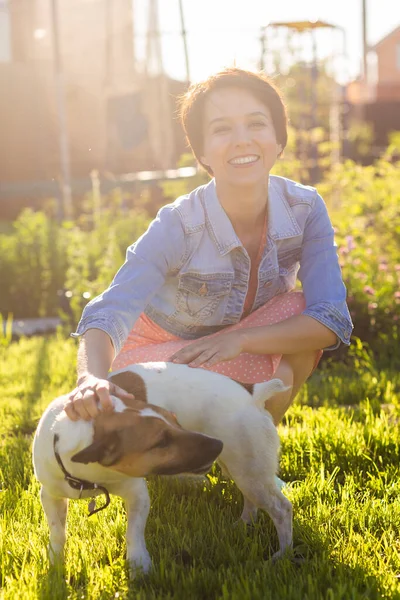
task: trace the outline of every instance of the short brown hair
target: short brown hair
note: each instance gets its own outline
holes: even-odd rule
[[[189,144],[199,163],[212,175],[212,170],[201,162],[200,157],[203,152],[203,129],[204,105],[208,94],[216,90],[231,87],[241,88],[251,93],[270,110],[277,141],[281,146],[283,150],[287,142],[287,120],[286,109],[280,93],[271,80],[264,73],[257,73],[237,68],[227,68],[216,73],[205,80],[191,85],[188,91],[180,98],[179,109],[180,119]]]

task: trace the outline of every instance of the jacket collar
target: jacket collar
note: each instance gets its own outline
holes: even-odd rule
[[[235,231],[230,220],[221,205],[217,196],[216,189],[215,179],[212,179],[207,185],[203,186],[203,199],[206,216],[207,225],[217,247],[221,255],[225,255],[236,247],[242,247],[242,244]],[[301,234],[301,230],[297,222],[288,202],[274,177],[270,175],[268,190],[268,236],[274,240],[279,240],[296,236]]]

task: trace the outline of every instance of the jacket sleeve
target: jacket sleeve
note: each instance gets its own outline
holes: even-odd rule
[[[337,254],[337,247],[334,240],[334,231],[324,202],[320,195],[316,193],[316,199],[305,226],[300,263],[300,269],[298,275],[302,285],[306,303],[306,308],[302,313],[314,318],[336,333],[338,339],[336,344],[325,350],[333,350],[339,347],[341,342],[349,346],[353,326],[346,302],[346,290],[343,280]]]
[[[70,335],[77,338],[92,328],[103,330],[109,335],[114,347],[115,356],[119,353],[129,333],[138,317],[152,298],[162,286],[168,273],[179,270],[184,261],[185,253],[185,236],[181,220],[178,212],[173,206],[166,206],[161,209],[144,234],[132,245],[127,250],[125,262],[119,270],[108,288],[101,294],[89,302],[85,307],[76,331]]]

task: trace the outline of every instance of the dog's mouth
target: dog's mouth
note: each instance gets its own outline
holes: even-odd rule
[[[194,474],[204,474],[208,472],[211,468],[213,464],[214,461],[212,461],[200,467],[201,468],[191,470],[190,472]]]

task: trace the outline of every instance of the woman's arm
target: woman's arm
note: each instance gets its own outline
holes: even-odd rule
[[[114,395],[124,400],[133,396],[108,380],[107,376],[114,357],[114,351],[110,337],[104,331],[97,329],[89,329],[81,338],[78,352],[77,369],[77,387],[69,395],[65,410],[69,418],[73,420],[83,419],[90,420],[98,414],[98,400],[103,410],[108,411],[114,410],[110,394]]]
[[[88,419],[95,417],[98,412],[98,400],[104,410],[111,410],[113,405],[110,397],[110,393],[123,399],[132,396],[107,380],[107,375],[113,360],[119,352],[133,325],[146,305],[163,284],[167,273],[178,268],[185,255],[185,237],[180,219],[173,207],[163,207],[146,232],[135,244],[128,248],[126,260],[108,289],[86,306],[74,337],[82,336],[78,353],[78,374],[77,387],[71,393],[65,409],[69,417],[74,420],[81,418]]]
[[[89,376],[93,376],[102,379],[106,379],[114,357],[114,351],[110,337],[104,331],[97,329],[89,329],[83,336],[80,341],[77,363],[77,381],[78,385]]]
[[[171,358],[172,362],[188,364],[193,367],[205,366],[212,366],[220,362],[232,359],[242,353],[259,354],[292,354],[304,351],[310,351],[328,347],[334,344],[336,340],[336,334],[327,327],[311,317],[302,314],[294,316],[272,325],[241,329],[229,332],[222,332],[197,341],[175,353]]]
[[[336,333],[337,338],[330,350],[336,349],[341,343],[350,344],[350,338],[353,326],[346,302],[346,288],[344,284],[337,254],[337,248],[334,238],[334,231],[324,202],[320,195],[316,193],[314,205],[305,225],[298,276],[301,283],[306,303],[306,307],[302,315],[311,317]]]
[[[336,342],[336,334],[326,326],[313,318],[306,315],[300,314],[288,318],[278,323],[270,325],[244,329],[238,331],[241,338],[242,352],[247,352],[253,354],[293,354],[305,351],[309,351],[321,349],[331,346]]]

